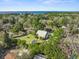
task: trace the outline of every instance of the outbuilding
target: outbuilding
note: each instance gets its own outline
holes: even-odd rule
[[[40,54],[36,55],[35,54],[34,59],[46,59],[46,57],[44,55]]]
[[[46,31],[42,30],[38,30],[36,34],[37,36],[38,37],[42,37],[40,38],[47,39],[49,35],[50,34]]]

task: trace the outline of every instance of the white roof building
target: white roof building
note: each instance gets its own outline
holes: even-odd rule
[[[43,55],[39,54],[40,55],[36,55],[35,54],[34,59],[45,59],[47,58]]]
[[[62,26],[62,29],[65,29],[66,27],[67,26]]]
[[[43,30],[38,30],[36,34],[38,37],[47,38],[48,36],[48,32]]]

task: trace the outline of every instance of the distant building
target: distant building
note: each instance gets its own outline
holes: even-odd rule
[[[40,54],[36,55],[35,54],[34,59],[46,59],[46,57],[44,55]]]
[[[42,30],[38,30],[36,34],[37,36],[42,38],[47,39],[49,35],[50,34],[46,31]]]
[[[62,26],[62,29],[65,29],[66,27],[67,26]]]

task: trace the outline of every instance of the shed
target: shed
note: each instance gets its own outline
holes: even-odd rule
[[[37,36],[42,38],[47,39],[49,35],[50,34],[46,31],[42,30],[38,30],[36,34]]]

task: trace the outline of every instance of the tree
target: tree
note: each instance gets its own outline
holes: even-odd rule
[[[44,29],[44,23],[43,25],[40,21],[40,18],[36,18],[32,20],[32,25],[35,30]]]
[[[4,42],[6,47],[10,47],[11,45],[11,38],[10,40],[9,35],[5,30],[4,33]]]
[[[5,31],[4,30],[4,35],[3,40],[4,38],[4,44],[6,45],[3,45],[7,48],[10,48],[16,46],[17,44],[17,40],[13,38],[10,38],[8,33]]]
[[[14,32],[18,32],[24,30],[23,25],[24,24],[22,24],[19,22],[15,24],[12,30]]]
[[[13,17],[9,17],[9,23],[13,25],[14,24],[15,24],[17,20]]]

